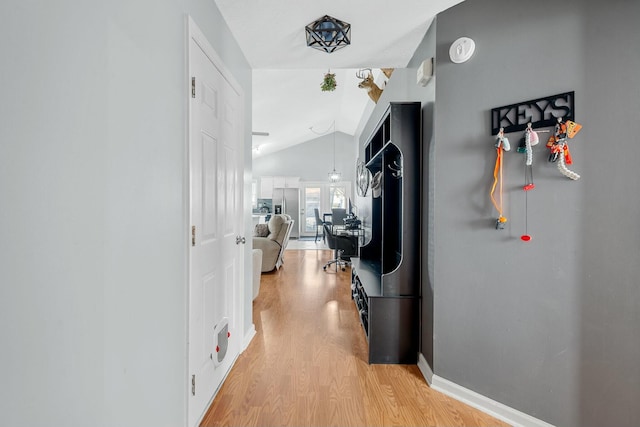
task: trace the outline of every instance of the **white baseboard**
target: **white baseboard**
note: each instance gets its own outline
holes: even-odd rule
[[[251,326],[249,329],[246,333],[244,338],[243,345],[241,352],[244,352],[249,345],[253,338],[256,334],[255,324],[251,324]]]
[[[552,425],[486,397],[482,395],[436,375],[432,375],[431,386],[432,388],[466,404],[482,411],[496,418],[515,426],[532,427],[554,427]]]
[[[430,386],[432,385],[433,377],[433,372],[431,368],[422,353],[418,353],[418,363],[417,365],[428,384]]]

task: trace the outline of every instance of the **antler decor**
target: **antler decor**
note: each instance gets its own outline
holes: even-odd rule
[[[358,84],[358,87],[366,89],[369,96],[373,101],[375,103],[377,103],[382,93],[383,89],[378,86],[374,81],[372,71],[370,68],[360,69],[360,70],[356,72],[356,77],[363,80]],[[389,79],[395,68],[382,68],[380,69],[387,79]]]
[[[382,93],[382,89],[376,85],[376,84],[373,80],[373,75],[371,69],[361,69],[356,72],[356,77],[363,80],[358,84],[358,88],[364,88],[373,102],[377,103]],[[368,74],[364,73],[368,70]]]

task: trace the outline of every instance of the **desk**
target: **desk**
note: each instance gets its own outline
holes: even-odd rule
[[[336,224],[332,223],[332,213],[323,213],[323,222],[331,222],[330,228],[333,234],[339,235],[356,236],[359,238],[359,244],[362,245],[364,244],[364,236],[365,238],[364,230],[361,226],[361,222],[357,221],[359,226],[355,227],[347,227],[347,221],[351,219],[359,219],[354,216],[348,216],[344,220],[343,224]],[[323,229],[323,237],[324,235],[324,227]]]
[[[364,239],[365,235],[364,232],[364,228],[361,227],[357,228],[348,228],[334,229],[333,234],[340,236],[354,236],[358,237],[359,245],[360,246],[364,244]]]

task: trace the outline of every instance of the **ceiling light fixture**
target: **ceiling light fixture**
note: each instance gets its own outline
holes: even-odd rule
[[[305,27],[307,44],[310,47],[330,53],[342,48],[350,44],[350,24],[339,20],[328,15],[326,15],[309,24]]]

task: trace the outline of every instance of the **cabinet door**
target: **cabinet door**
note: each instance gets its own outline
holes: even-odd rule
[[[274,176],[272,182],[273,188],[285,188],[285,177],[283,176]]]
[[[378,298],[369,298],[368,312],[369,342],[369,364],[417,364],[418,345],[419,301],[418,297],[403,297],[389,298],[382,297]]]
[[[285,177],[285,187],[288,188],[299,188],[300,181],[300,177]]]
[[[267,176],[263,176],[260,180],[260,198],[265,199],[270,199],[272,198],[273,188],[273,177]]]

